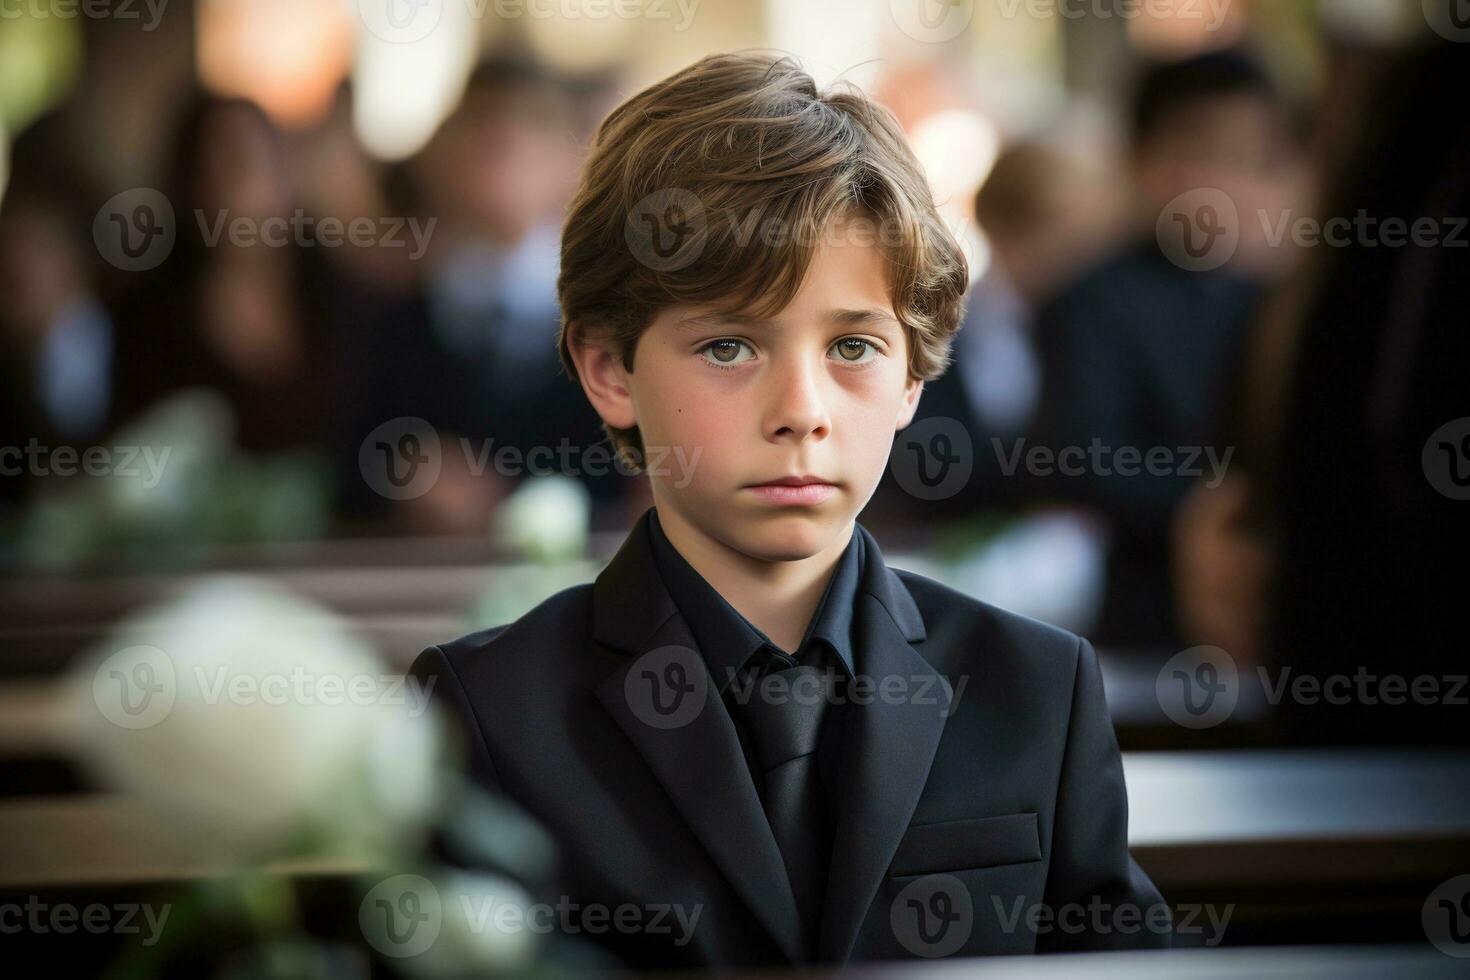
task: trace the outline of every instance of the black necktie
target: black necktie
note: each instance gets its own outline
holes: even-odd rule
[[[742,709],[747,731],[764,786],[764,808],[783,859],[802,920],[805,949],[814,953],[824,896],[830,852],[830,833],[816,767],[816,752],[832,689],[833,675],[821,668],[819,654],[810,658],[814,663],[801,663],[766,646],[756,655],[756,683]]]

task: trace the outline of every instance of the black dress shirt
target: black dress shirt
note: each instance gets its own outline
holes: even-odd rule
[[[648,523],[652,551],[659,574],[697,642],[700,653],[738,733],[754,782],[764,802],[764,790],[750,740],[735,702],[734,678],[744,678],[762,662],[756,655],[764,646],[802,662],[835,671],[834,699],[823,726],[817,764],[830,814],[835,818],[836,793],[844,760],[843,746],[852,706],[844,696],[847,681],[855,675],[852,622],[864,560],[863,537],[855,531],[838,562],[796,652],[784,651],[736,609],[687,562],[666,537],[654,509]]]

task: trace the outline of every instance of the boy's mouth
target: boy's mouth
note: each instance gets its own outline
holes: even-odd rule
[[[784,504],[814,504],[822,502],[834,494],[838,488],[837,484],[820,477],[811,475],[782,477],[761,483],[747,485],[745,489],[752,491],[756,496],[773,503]]]
[[[799,475],[797,476],[787,476],[749,485],[753,487],[762,486],[803,486],[816,484],[834,486],[834,482],[817,476],[809,475]]]

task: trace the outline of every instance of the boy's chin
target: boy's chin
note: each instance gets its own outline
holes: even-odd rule
[[[738,529],[740,550],[751,557],[769,561],[795,561],[809,558],[834,545],[837,537],[848,523],[846,517],[824,508],[784,508],[767,512],[743,515]]]

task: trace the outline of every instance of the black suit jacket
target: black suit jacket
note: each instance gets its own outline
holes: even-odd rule
[[[1127,804],[1120,760],[1092,647],[1072,634],[986,605],[921,576],[888,569],[872,537],[859,525],[867,549],[854,624],[856,674],[873,679],[875,693],[853,712],[818,952],[820,962],[1167,945],[1168,931],[1136,928],[1160,896],[1126,851]],[[691,940],[678,946],[677,935],[606,932],[598,942],[633,967],[725,968],[801,963],[794,900],[729,714],[701,668],[690,631],[656,572],[644,515],[597,581],[555,594],[515,623],[424,650],[411,669],[468,734],[470,772],[482,785],[507,795],[547,827],[562,849],[565,894],[579,904],[677,904],[701,914]],[[647,673],[664,678],[675,660],[685,668],[698,710],[678,706],[676,726],[653,715],[641,694]],[[1129,907],[1133,930],[1075,928],[1087,907]],[[1045,925],[1060,913],[1069,928]]]

